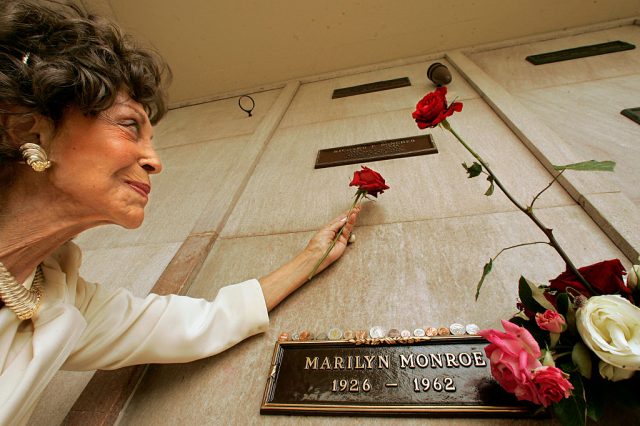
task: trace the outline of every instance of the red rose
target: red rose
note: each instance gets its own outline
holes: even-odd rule
[[[538,368],[533,371],[531,379],[536,391],[536,397],[537,401],[532,401],[546,407],[561,400],[570,396],[573,385],[567,379],[566,373],[556,367],[548,366],[544,366]]]
[[[619,294],[631,300],[631,291],[625,284],[622,278],[626,272],[621,262],[617,259],[612,259],[577,269],[579,272],[592,287],[604,295],[613,294]],[[550,289],[560,292],[565,292],[567,287],[571,287],[587,297],[595,296],[578,280],[576,275],[571,271],[567,270],[554,279],[550,280]]]
[[[418,103],[415,110],[412,115],[420,129],[435,127],[447,117],[452,115],[454,112],[461,112],[463,104],[459,102],[454,102],[448,107],[446,97],[447,87],[438,87],[436,90],[425,95]]]
[[[362,190],[375,197],[383,192],[390,187],[386,185],[383,177],[377,172],[365,166],[362,166],[362,170],[354,172],[353,180],[351,182],[349,186],[358,186],[360,191]]]

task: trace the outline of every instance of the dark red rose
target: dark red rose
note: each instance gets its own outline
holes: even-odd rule
[[[349,186],[358,186],[360,190],[364,190],[369,194],[376,197],[390,187],[386,185],[383,177],[377,172],[365,166],[362,166],[362,171],[354,171],[354,176]]]
[[[436,90],[425,95],[418,103],[415,110],[412,115],[420,129],[430,128],[434,127],[444,120],[446,117],[450,116],[455,112],[461,112],[463,104],[459,102],[455,102],[448,106],[446,98],[447,87],[438,87]]]
[[[591,286],[601,294],[605,295],[610,294],[619,294],[631,300],[631,290],[624,283],[622,278],[626,271],[621,262],[617,259],[613,259],[594,264],[589,266],[582,267],[578,269],[580,273]],[[571,271],[567,270],[554,279],[550,280],[550,289],[560,292],[565,292],[567,287],[571,287],[585,296],[589,297],[594,296],[578,279],[576,275]]]

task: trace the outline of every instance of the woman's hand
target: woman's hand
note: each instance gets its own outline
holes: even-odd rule
[[[319,261],[327,250],[331,245],[337,234],[344,225],[342,232],[329,253],[319,266],[316,273],[320,272],[339,258],[344,254],[350,236],[361,208],[358,206],[352,210],[348,222],[347,217],[348,212],[343,213],[317,232],[309,242],[305,250],[313,257]]]
[[[340,257],[344,252],[350,235],[361,208],[356,206],[351,212],[349,220],[346,220],[347,211],[339,216],[317,232],[311,239],[305,249],[290,261],[269,274],[259,279],[268,310],[272,309],[290,294],[306,282],[315,265],[321,259],[325,252],[331,245],[335,237],[344,224],[344,229],[328,255],[322,262],[317,271],[318,272],[324,269]]]

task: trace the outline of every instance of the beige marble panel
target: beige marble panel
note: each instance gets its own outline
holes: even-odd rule
[[[306,84],[301,86],[296,97],[281,124],[281,128],[344,118],[368,115],[401,109],[413,106],[428,92],[434,90],[434,85],[427,77],[427,70],[432,63],[439,62],[447,65],[452,74],[452,81],[448,86],[448,92],[451,99],[457,98],[462,100],[473,98],[478,96],[469,85],[445,59],[437,59],[432,61],[396,67]],[[332,99],[332,93],[336,89],[354,86],[409,76],[412,86],[342,98]]]
[[[549,127],[585,159],[611,159],[617,162],[615,173],[622,192],[640,206],[640,143],[640,125],[620,114],[622,109],[640,107],[640,72],[634,75],[541,89],[518,93],[517,97]]]
[[[63,371],[59,371],[53,378],[47,387],[38,403],[32,416],[27,424],[30,426],[58,426],[62,424],[67,414],[93,375],[94,371],[79,372]]]
[[[627,26],[560,38],[470,54],[470,56],[480,67],[511,92],[518,92],[573,83],[640,73],[640,50],[636,49],[627,51],[535,66],[524,60],[526,56],[611,41],[621,40],[640,46],[640,28],[636,25]]]
[[[84,247],[91,248],[115,247],[132,245],[183,241],[191,232],[201,215],[206,215],[208,224],[217,227],[227,212],[236,190],[239,186],[258,152],[261,146],[251,143],[250,135],[171,148],[159,151],[165,165],[162,173],[152,177],[152,189],[150,202],[146,209],[146,217],[142,226],[135,230],[126,230],[114,225],[105,226],[93,229],[81,234],[78,239]]]
[[[154,145],[159,149],[217,139],[225,138],[253,133],[268,112],[280,93],[280,89],[249,94],[255,101],[255,108],[252,112],[252,117],[248,117],[247,113],[241,110],[238,105],[238,97],[171,110],[167,116],[161,121],[155,129]]]
[[[348,186],[354,171],[360,169],[360,165],[352,165],[313,170],[317,149],[420,134],[411,117],[411,109],[403,110],[279,130],[270,143],[222,233],[222,236],[257,235],[313,229],[348,207],[355,190]],[[472,163],[473,157],[447,132],[438,128],[430,130],[439,149],[439,154],[367,163],[369,167],[379,171],[386,178],[391,189],[380,196],[375,209],[362,216],[362,224],[373,224],[478,214],[515,209],[498,189],[492,197],[483,196],[489,185],[482,176],[469,181],[461,162]],[[481,99],[466,100],[463,112],[450,118],[450,122],[491,165],[507,187],[524,203],[529,202],[537,192],[546,186],[551,177],[526,148]],[[540,206],[572,204],[572,200],[558,187],[553,187],[538,200]]]
[[[544,246],[533,246],[507,252],[499,258],[477,302],[472,297],[483,263],[503,247],[541,238],[542,234],[520,212],[503,213],[356,227],[357,240],[341,260],[287,299],[271,313],[271,327],[265,334],[254,337],[217,356],[189,364],[152,366],[132,399],[121,424],[130,425],[157,425],[174,424],[179,419],[182,424],[324,424],[451,424],[449,420],[406,420],[398,419],[259,416],[259,409],[275,340],[280,332],[307,329],[317,332],[333,327],[366,328],[376,324],[398,328],[473,322],[483,327],[497,326],[500,318],[510,316],[515,310],[518,277],[522,274],[533,280],[543,282],[557,275],[563,268],[563,262],[552,250]],[[311,232],[219,240],[189,292],[190,296],[213,298],[221,286],[265,274],[284,262],[305,246]],[[540,209],[541,217],[556,230],[556,235],[577,264],[583,265],[618,256],[628,265],[619,251],[578,206]],[[459,420],[459,424],[496,424],[496,420]],[[504,422],[523,424],[536,423],[522,420]]]

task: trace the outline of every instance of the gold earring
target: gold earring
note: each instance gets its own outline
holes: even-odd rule
[[[51,162],[49,161],[45,152],[42,147],[36,144],[32,143],[26,143],[22,145],[21,144],[20,149],[21,153],[27,164],[32,167],[33,170],[37,172],[41,172],[45,170],[51,166]]]

